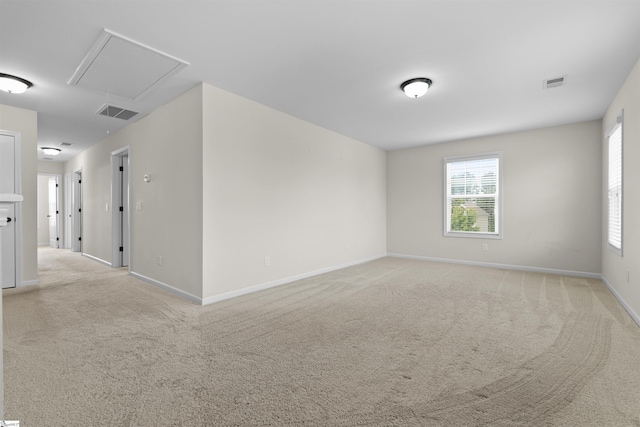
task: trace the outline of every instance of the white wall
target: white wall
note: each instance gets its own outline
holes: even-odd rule
[[[63,175],[65,171],[65,162],[43,161],[37,161],[37,173],[42,174]]]
[[[106,262],[111,263],[112,234],[111,171],[111,152],[129,145],[131,221],[130,271],[199,298],[202,291],[202,91],[198,86],[156,110],[144,118],[111,135],[66,163],[65,169],[68,174],[82,167],[83,205],[83,252]],[[151,174],[151,182],[143,182],[144,174]],[[158,265],[158,255],[163,257],[162,265]],[[142,210],[136,210],[137,203]]]
[[[66,173],[83,168],[83,252],[106,262],[111,262],[111,213],[106,211],[107,204],[111,209],[111,183],[110,152],[129,145],[131,185],[131,272],[168,285],[200,300],[291,277],[384,255],[386,248],[386,153],[264,106],[207,85],[200,85],[140,120],[112,135],[65,164]],[[265,267],[264,256],[271,257],[271,266]],[[142,181],[145,174],[151,175],[151,183]],[[163,257],[163,266],[158,265],[158,255]]]
[[[600,120],[583,123],[426,146],[388,153],[387,228],[388,252],[405,255],[517,266],[527,268],[569,271],[600,274],[601,218],[601,125]],[[503,240],[470,238],[443,237],[443,156],[468,155],[495,151],[503,151]],[[482,251],[482,243],[488,244],[489,251]]]
[[[640,322],[640,222],[637,215],[640,214],[640,170],[637,165],[640,158],[640,60],[634,67],[608,109],[603,119],[603,140],[607,130],[615,120],[616,116],[624,109],[623,138],[623,151],[624,155],[623,172],[623,256],[621,257],[609,249],[607,238],[607,194],[604,190],[601,203],[603,220],[602,227],[602,274],[606,281],[623,300],[631,312],[635,313],[636,321]],[[604,142],[602,152],[603,166],[602,185],[605,190],[607,187],[607,178],[608,146]],[[627,272],[629,272],[629,281],[627,281]]]
[[[36,225],[37,219],[37,112],[33,111],[4,105],[0,105],[0,129],[21,133],[22,157],[22,192],[24,199],[22,206],[22,279],[24,284],[37,284],[37,229]]]
[[[271,282],[384,254],[386,249],[385,216],[386,191],[385,186],[386,152],[208,85],[204,85],[203,186],[203,297],[208,298]],[[265,267],[265,256],[270,257],[271,265]]]

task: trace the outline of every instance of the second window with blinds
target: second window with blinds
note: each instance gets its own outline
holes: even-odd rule
[[[608,242],[610,246],[618,255],[622,256],[623,241],[622,237],[623,225],[623,112],[621,112],[616,121],[607,133],[608,151]]]
[[[502,157],[501,153],[488,153],[478,155],[459,157],[444,157],[445,189],[444,236],[465,237],[501,238],[502,207],[501,198],[501,169]]]

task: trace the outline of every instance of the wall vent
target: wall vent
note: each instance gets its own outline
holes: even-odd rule
[[[104,105],[98,110],[97,114],[105,116],[119,118],[119,119],[128,120],[132,118],[139,113],[134,111],[129,110],[119,107],[111,105]]]
[[[558,87],[563,86],[566,84],[567,76],[565,75],[545,80],[544,81],[543,85],[543,89],[549,89]]]

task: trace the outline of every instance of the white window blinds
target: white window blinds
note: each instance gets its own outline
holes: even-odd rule
[[[616,123],[608,134],[608,242],[611,246],[622,254],[623,186],[623,173],[622,169],[623,159],[622,134],[622,114],[617,119]]]
[[[500,165],[501,154],[497,153],[465,157],[455,157],[445,158],[445,224],[444,235],[451,236],[500,237],[501,208],[500,197],[501,188]]]

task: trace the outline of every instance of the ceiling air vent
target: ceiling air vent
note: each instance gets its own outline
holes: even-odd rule
[[[62,142],[61,141],[60,146],[63,146],[68,147],[73,145],[72,143],[66,142]]]
[[[98,110],[97,114],[105,116],[119,118],[119,119],[128,120],[137,115],[138,112],[127,110],[123,108],[111,105],[105,105]]]
[[[566,76],[562,76],[549,79],[545,80],[543,85],[543,89],[549,89],[558,87],[562,86],[566,84],[567,76],[565,75]]]

